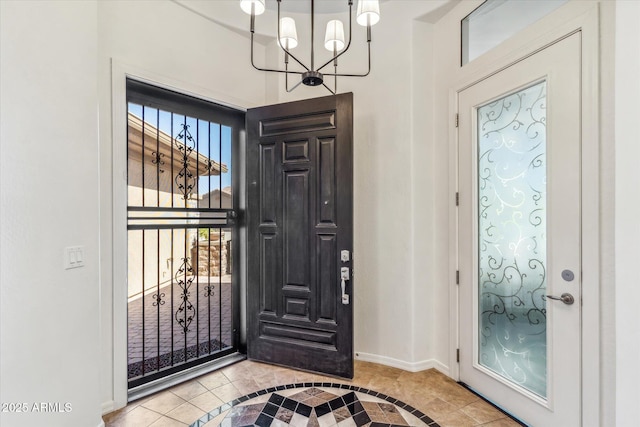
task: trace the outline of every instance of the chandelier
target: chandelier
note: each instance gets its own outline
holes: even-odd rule
[[[332,53],[332,58],[321,65],[316,67],[314,52],[315,15],[314,0],[310,0],[311,10],[310,66],[306,65],[291,52],[298,44],[296,24],[292,17],[281,17],[280,4],[282,0],[277,0],[277,41],[279,46],[284,52],[284,69],[273,69],[256,66],[254,60],[254,45],[255,17],[265,12],[265,0],[240,0],[240,6],[242,10],[251,16],[250,28],[251,36],[251,63],[254,68],[261,71],[283,73],[285,74],[285,87],[287,92],[291,92],[301,84],[309,86],[323,86],[333,94],[337,93],[337,77],[366,77],[371,71],[371,27],[379,21],[380,17],[378,0],[358,0],[356,22],[367,29],[368,67],[366,73],[338,73],[337,69],[339,57],[346,53],[351,45],[352,31],[352,16],[353,0],[347,0],[349,11],[348,41],[345,42],[344,24],[339,20],[332,20],[327,23],[324,42],[324,47]],[[302,79],[289,89],[288,74],[298,74]],[[302,67],[304,71],[289,70],[289,58],[291,58]],[[334,77],[333,90],[325,84],[325,79],[328,75]],[[320,72],[331,63],[335,69],[333,73]]]

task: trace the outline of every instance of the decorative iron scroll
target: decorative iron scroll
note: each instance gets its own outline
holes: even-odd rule
[[[214,285],[208,285],[204,287],[204,296],[206,297],[210,297],[214,295]]]
[[[163,292],[164,293],[159,293],[153,294],[152,299],[153,297],[153,306],[160,306],[165,304],[165,301],[162,299],[165,297],[165,293]]]
[[[162,159],[166,156],[165,155],[164,153],[154,152],[156,151],[152,152],[152,164],[158,165],[158,169],[159,173],[164,173],[164,169],[160,167],[165,164],[164,160]]]
[[[175,319],[182,328],[184,334],[187,334],[190,325],[196,313],[195,309],[189,299],[190,293],[189,289],[194,280],[193,269],[189,262],[189,257],[182,258],[183,262],[176,273],[174,277],[177,284],[181,289],[180,294],[181,303],[178,308],[175,314]]]
[[[196,185],[196,177],[193,172],[189,169],[190,157],[195,148],[195,143],[193,138],[188,129],[190,125],[182,124],[182,129],[175,139],[175,144],[182,155],[182,169],[180,169],[175,178],[175,182],[178,190],[182,193],[184,201],[185,200],[189,199]],[[190,147],[189,143],[193,144]]]
[[[542,82],[481,107],[477,110],[478,124],[479,299],[479,362],[509,380],[541,396],[546,396],[546,310],[545,306],[546,268],[546,83]]]

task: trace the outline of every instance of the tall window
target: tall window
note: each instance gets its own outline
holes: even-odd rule
[[[130,388],[195,365],[235,352],[238,344],[238,293],[234,281],[233,259],[237,249],[233,219],[237,207],[235,170],[234,165],[240,133],[244,127],[244,113],[225,107],[131,80],[127,80],[128,169],[128,376]]]

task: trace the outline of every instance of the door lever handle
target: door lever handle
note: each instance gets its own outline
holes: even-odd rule
[[[572,305],[575,301],[574,296],[568,293],[563,293],[560,297],[551,295],[546,295],[549,299],[562,301],[564,304],[568,305]]]
[[[341,302],[346,305],[349,304],[349,296],[346,292],[346,281],[349,280],[349,268],[347,267],[342,267],[341,270]]]

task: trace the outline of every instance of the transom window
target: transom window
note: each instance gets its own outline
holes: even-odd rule
[[[465,65],[508,39],[517,33],[550,13],[564,4],[569,0],[487,0],[462,20],[461,25],[462,44],[461,59],[461,65]]]

